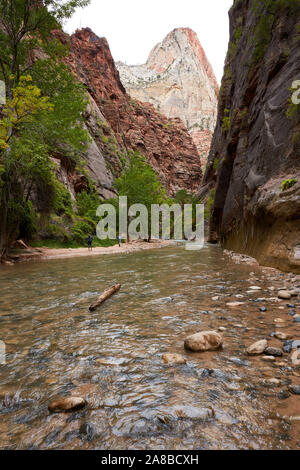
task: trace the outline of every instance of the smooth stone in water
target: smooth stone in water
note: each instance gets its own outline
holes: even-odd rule
[[[291,360],[293,365],[300,365],[300,351],[298,350],[296,350],[291,356]]]
[[[283,354],[282,350],[278,348],[272,347],[267,347],[265,350],[265,354],[272,356],[281,357]]]
[[[163,354],[162,357],[163,361],[168,364],[186,364],[186,360],[182,355],[174,353],[165,353],[167,354]]]
[[[291,294],[288,292],[290,291],[282,290],[278,292],[278,298],[283,299],[289,299],[291,298]]]
[[[300,385],[291,385],[288,387],[290,392],[297,395],[300,395]]]
[[[268,356],[262,356],[262,359],[266,361],[275,361],[276,358],[275,357],[270,355],[271,356],[266,355]]]
[[[258,355],[263,353],[268,346],[268,343],[266,339],[258,341],[247,348],[247,351],[248,355]]]
[[[192,335],[186,338],[184,345],[185,349],[190,350],[195,352],[199,351],[203,352],[206,351],[217,350],[222,346],[223,342],[222,336],[218,332],[214,331],[206,331],[200,332]]]
[[[48,405],[48,408],[51,413],[60,412],[66,412],[78,410],[82,408],[86,405],[86,401],[84,398],[80,397],[68,397],[66,398],[62,398],[57,400],[53,402]]]
[[[278,339],[281,340],[287,340],[290,336],[290,335],[283,332],[275,332],[273,336]]]
[[[237,307],[245,304],[243,303],[245,302],[230,302],[225,305],[231,308]]]

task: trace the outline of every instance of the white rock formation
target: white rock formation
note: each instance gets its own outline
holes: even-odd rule
[[[214,73],[195,32],[188,28],[180,28],[174,30],[160,43],[153,48],[145,65],[128,65],[120,62],[116,64],[120,74],[121,80],[128,93],[133,97],[144,102],[149,102],[154,105],[156,109],[170,118],[178,117],[182,119],[193,138],[199,151],[202,165],[206,163],[208,153],[217,117],[217,99],[219,88]]]

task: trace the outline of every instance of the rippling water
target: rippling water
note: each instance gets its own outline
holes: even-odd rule
[[[260,357],[250,358],[245,355],[245,346],[270,335],[274,328],[274,318],[280,316],[287,318],[287,312],[278,310],[277,303],[265,314],[258,311],[261,304],[251,301],[259,297],[270,297],[270,282],[262,269],[233,263],[219,248],[210,246],[198,252],[188,252],[180,246],[122,255],[90,257],[32,263],[0,268],[0,337],[6,344],[6,365],[0,366],[0,447],[11,449],[277,449],[300,448],[300,423],[287,420],[282,416],[300,413],[299,396],[292,396],[286,400],[280,399],[279,392],[286,389],[294,370],[280,358],[274,363],[266,363]],[[199,330],[216,329],[223,326],[224,350],[208,353],[186,353],[183,348],[184,337]],[[49,414],[47,405],[54,397],[71,395],[87,397],[88,405],[85,409],[69,414]],[[88,308],[101,292],[114,283],[122,283],[122,290],[95,312],[89,313]],[[161,357],[164,352],[179,352],[187,358],[187,365],[172,366],[163,364]],[[229,310],[225,302],[240,300],[235,295],[244,295],[245,305]],[[259,283],[262,289],[259,293],[247,294],[248,286]],[[272,377],[280,378],[282,384],[279,388],[267,382]],[[300,325],[289,322],[288,327],[296,336]],[[282,342],[275,340],[274,345],[280,346]]]

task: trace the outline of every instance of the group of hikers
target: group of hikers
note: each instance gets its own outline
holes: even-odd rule
[[[89,235],[87,239],[88,251],[92,251],[93,247],[93,236],[91,235]],[[117,238],[119,246],[120,248],[121,246],[122,240],[120,236],[117,237]]]

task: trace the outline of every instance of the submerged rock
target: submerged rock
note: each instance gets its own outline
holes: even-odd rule
[[[78,410],[82,408],[86,405],[86,401],[84,398],[80,397],[68,397],[66,398],[62,398],[50,403],[48,406],[48,408],[51,413],[66,412]]]
[[[263,353],[268,346],[268,343],[266,339],[258,341],[247,348],[247,351],[248,355],[258,355]]]
[[[267,347],[264,352],[265,352],[266,355],[280,357],[284,354],[280,348],[272,347]]]
[[[291,385],[288,387],[290,392],[297,395],[300,395],[300,386],[299,384],[297,385]]]
[[[293,365],[300,365],[300,351],[298,350],[296,350],[291,356],[291,360]]]
[[[291,297],[291,296],[290,292],[285,290],[282,290],[278,292],[278,298],[283,299],[290,299]]]
[[[162,357],[163,361],[168,364],[186,364],[186,360],[182,355],[174,353],[165,353],[167,354],[163,354]]]
[[[274,337],[280,340],[287,340],[290,336],[289,334],[282,332],[275,332],[274,335]]]
[[[205,351],[216,350],[220,348],[223,344],[223,340],[221,335],[215,331],[203,331],[205,332],[200,332],[192,335],[186,338],[184,344],[184,348],[195,352],[200,351],[204,352]]]

